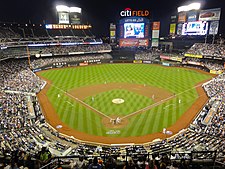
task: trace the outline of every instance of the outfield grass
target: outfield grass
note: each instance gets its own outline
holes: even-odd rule
[[[110,136],[117,137],[140,136],[157,132],[161,132],[164,127],[168,127],[175,123],[184,112],[194,103],[198,96],[194,86],[201,81],[212,78],[211,76],[200,73],[196,71],[187,69],[170,67],[164,67],[155,65],[139,64],[108,64],[94,66],[71,68],[66,68],[54,70],[43,71],[40,75],[52,81],[52,85],[48,91],[47,95],[62,121],[67,124],[73,129],[93,135],[104,136],[108,136],[106,132],[112,129],[103,126],[101,117],[77,102],[72,98],[64,94],[64,91],[68,91],[74,89],[85,86],[102,84],[106,81],[109,83],[133,83],[147,85],[165,89],[170,92],[178,95],[177,97],[172,99],[141,114],[133,116],[129,119],[129,124],[120,130],[120,134]],[[95,95],[95,102],[92,101],[92,96],[88,97],[84,100],[86,103],[107,115],[115,115],[124,116],[137,110],[152,104],[153,102],[150,98],[125,90],[120,90],[117,89],[105,92]],[[111,100],[120,96],[124,97],[124,106],[112,104]],[[183,101],[179,105],[178,102],[179,99]]]

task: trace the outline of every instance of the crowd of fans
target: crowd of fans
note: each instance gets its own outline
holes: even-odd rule
[[[4,61],[0,62],[0,86],[1,90],[8,90],[24,92],[31,92],[36,93],[40,91],[44,83],[45,82],[38,77],[30,70],[28,66],[27,61],[23,60],[24,61],[16,60],[11,61],[7,60],[8,61]]]
[[[141,51],[137,51],[135,54],[135,60],[140,60],[153,61],[158,58],[159,58],[160,52],[159,50],[139,50]]]
[[[73,52],[92,52],[92,53],[100,51],[109,50],[111,51],[111,46],[108,44],[103,44],[99,45],[83,45],[67,46],[56,46],[43,48],[43,50],[39,52],[42,54],[50,54],[48,53],[55,54],[60,55],[60,54],[62,55],[67,54]]]
[[[205,67],[210,70],[224,70],[224,63],[221,61],[213,60],[205,59],[201,59],[197,58],[185,57],[187,58],[183,59],[182,63],[185,64],[189,64],[196,65],[200,66]]]
[[[21,58],[28,57],[28,52],[30,56],[35,56],[58,55],[56,56],[62,55],[66,56],[71,55],[73,55],[77,53],[103,53],[110,52],[111,50],[111,46],[108,44],[93,44],[89,45],[79,45],[63,46],[59,45],[55,46],[37,47],[29,47],[27,51],[26,45],[24,46],[21,45],[20,47],[6,47],[8,48],[1,47],[4,49],[0,49],[0,60],[6,58]]]
[[[113,169],[119,165],[125,168],[146,168],[146,166],[151,169],[153,166],[158,168],[181,168],[188,167],[190,158],[190,151],[213,151],[217,150],[220,156],[224,156],[225,131],[224,127],[225,121],[225,116],[224,112],[225,108],[225,73],[218,76],[203,86],[210,99],[190,126],[190,127],[176,135],[167,139],[140,146],[135,145],[122,147],[116,146],[109,147],[95,146],[81,143],[75,139],[66,137],[47,125],[42,114],[36,95],[44,86],[45,82],[35,75],[30,69],[26,60],[12,60],[0,61],[0,114],[2,118],[0,120],[0,156],[2,156],[4,165],[8,164],[10,159],[10,165],[22,166],[30,168],[37,162],[36,166],[44,165],[48,162],[50,157],[67,155],[74,156],[79,156],[79,158],[71,159],[67,159],[62,162],[62,165],[68,165],[69,167],[92,168],[95,166],[108,169],[111,165]],[[90,55],[61,57],[53,57],[37,58],[32,60],[31,64],[33,68],[37,68],[59,62],[76,62],[88,60],[108,59],[112,59],[111,54],[94,54]],[[136,54],[135,59],[140,60],[150,60],[154,59],[154,52],[140,52]],[[200,62],[211,69],[220,68],[221,64],[210,62],[203,62],[195,58],[194,62]],[[47,53],[49,52],[58,53],[62,47],[53,47],[41,53]],[[201,154],[196,154],[196,158],[206,159],[207,158],[212,158],[212,154],[205,155]],[[107,44],[105,47],[100,46],[95,49],[88,47],[87,50],[108,50]],[[72,47],[68,47],[64,51],[69,52]],[[129,159],[125,159],[125,155],[129,155]],[[188,59],[185,61],[193,61],[193,59]],[[98,155],[101,158],[93,158]],[[35,110],[33,115],[31,109]],[[82,50],[86,51],[86,47],[83,48]],[[209,117],[208,121],[204,120]],[[182,154],[177,152],[184,152]],[[103,158],[101,154],[105,155]]]
[[[112,59],[112,56],[110,54],[104,53],[105,54],[100,54],[84,55],[69,56],[65,57],[48,57],[36,59],[32,60],[31,65],[33,69],[34,69],[49,65],[56,63],[62,63],[79,62],[83,61],[98,60],[105,60]]]
[[[221,44],[216,44],[200,43],[196,43],[185,53],[197,55],[210,56],[221,58],[225,58],[225,45]]]
[[[4,42],[7,40],[5,39],[16,38],[20,38],[21,36],[13,31],[13,30],[8,27],[4,27],[0,26],[0,42]]]

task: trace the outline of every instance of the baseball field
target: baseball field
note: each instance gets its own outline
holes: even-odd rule
[[[210,74],[202,71],[184,68],[170,67],[165,67],[157,65],[137,64],[104,64],[91,66],[53,69],[40,72],[37,74],[48,82],[47,86],[38,95],[46,120],[54,127],[61,132],[79,139],[88,141],[109,143],[134,142],[140,143],[160,137],[165,137],[162,134],[163,127],[175,133],[188,125],[202,107],[207,100],[207,97],[201,87],[202,83],[213,78]]]

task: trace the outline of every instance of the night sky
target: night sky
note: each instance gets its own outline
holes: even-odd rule
[[[161,35],[166,35],[169,31],[169,26],[170,16],[176,13],[178,6],[185,5],[191,2],[197,2],[192,0],[186,1],[188,0],[63,0],[1,0],[0,13],[0,22],[10,22],[25,23],[29,21],[33,23],[39,24],[44,22],[49,23],[57,23],[55,6],[58,4],[61,4],[69,6],[74,6],[81,7],[82,11],[83,19],[84,23],[90,23],[93,27],[92,33],[98,36],[109,36],[109,25],[111,22],[115,23],[120,19],[119,13],[127,7],[136,10],[150,10],[150,17],[151,21],[161,21]],[[202,3],[202,9],[215,8],[222,8],[222,13],[220,27],[220,33],[225,34],[225,0],[197,0]]]

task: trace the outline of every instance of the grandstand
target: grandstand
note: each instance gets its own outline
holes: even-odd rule
[[[190,43],[178,46],[174,46],[175,50],[167,51],[159,48],[143,47],[115,47],[94,36],[90,29],[48,29],[43,25],[10,23],[0,23],[0,112],[1,117],[0,122],[0,169],[12,165],[20,167],[35,168],[87,168],[97,160],[97,163],[107,169],[112,168],[120,168],[132,166],[134,168],[151,168],[154,166],[158,168],[193,168],[200,169],[205,167],[212,168],[224,168],[225,148],[225,131],[224,127],[225,119],[225,92],[225,75],[224,71],[225,49],[225,45],[220,43],[205,43],[200,40],[192,39]],[[173,134],[166,130],[161,133],[163,137],[143,143],[102,144],[101,140],[94,142],[87,141],[59,132],[63,126],[59,124],[55,127],[48,123],[48,119],[44,116],[46,112],[37,95],[46,87],[48,81],[37,76],[37,72],[57,69],[70,68],[74,69],[80,66],[107,64],[109,65],[114,63],[133,63],[166,66],[176,68],[189,68],[200,69],[208,73],[213,74],[213,78],[209,81],[205,82],[201,87],[205,92],[207,101],[188,126],[178,132]],[[41,153],[48,153],[47,161],[43,161]],[[63,97],[58,93],[57,98]],[[109,83],[104,80],[104,84]],[[110,132],[115,132],[118,130],[113,130]],[[118,126],[113,125],[114,129]],[[183,49],[181,53],[179,49]],[[93,103],[95,98],[92,98]]]

